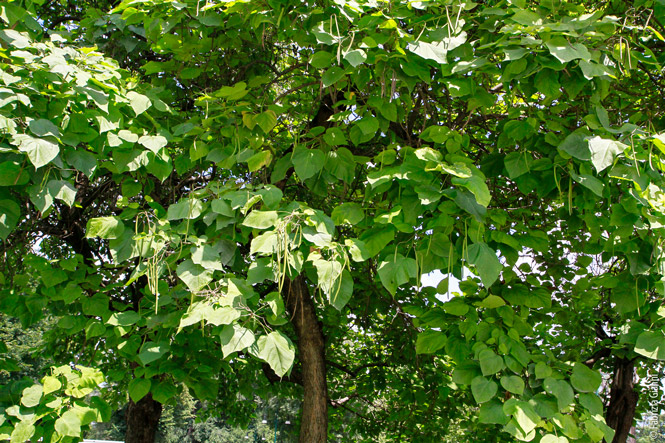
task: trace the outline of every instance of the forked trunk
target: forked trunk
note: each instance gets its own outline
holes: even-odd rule
[[[162,411],[162,404],[154,400],[149,392],[146,396],[136,403],[130,399],[127,411],[127,428],[125,436],[125,443],[154,443],[156,434]]]
[[[610,394],[610,400],[606,414],[606,422],[611,428],[615,430],[615,436],[611,443],[626,443],[633,423],[636,408],[639,396],[634,387],[634,361],[623,358],[616,358],[615,365]]]
[[[299,356],[302,368],[302,375],[304,394],[299,441],[301,443],[324,443],[327,439],[328,416],[327,405],[328,396],[327,391],[325,356],[325,344],[322,330],[317,317],[314,303],[309,293],[309,289],[303,276],[299,276],[293,280],[287,280],[284,289],[284,295],[297,336]]]

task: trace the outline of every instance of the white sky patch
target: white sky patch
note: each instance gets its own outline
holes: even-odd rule
[[[444,302],[450,300],[455,292],[459,293],[460,289],[459,285],[460,281],[451,274],[447,275],[438,270],[422,275],[420,284],[424,287],[437,287],[442,280],[447,277],[448,279],[448,291],[443,294],[437,294],[438,299]],[[469,270],[465,268],[464,276],[468,276],[472,273]]]

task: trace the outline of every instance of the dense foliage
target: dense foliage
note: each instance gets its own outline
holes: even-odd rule
[[[20,442],[41,434],[55,442],[78,438],[82,426],[110,415],[100,396],[86,396],[106,375],[103,398],[117,407],[128,400],[126,442],[153,442],[164,406],[176,402],[184,387],[211,409],[247,424],[254,393],[280,392],[303,397],[299,441],[315,443],[339,433],[363,441],[419,439],[436,442],[461,427],[469,441],[624,442],[638,414],[651,406],[634,381],[659,375],[665,355],[665,259],[662,233],[665,228],[665,120],[663,115],[665,6],[662,0],[587,2],[509,0],[474,3],[460,1],[130,0],[119,2],[0,2],[0,83],[0,232],[2,259],[0,310],[28,328],[41,320],[52,326],[45,349],[56,365],[50,374],[11,397],[0,421],[0,436]],[[437,288],[423,287],[421,277],[436,270],[447,276]],[[56,408],[50,396],[65,391]]]

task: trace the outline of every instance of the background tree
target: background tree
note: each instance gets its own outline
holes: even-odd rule
[[[123,2],[74,20],[68,4],[25,11],[12,2],[4,5],[4,81],[1,222],[6,259],[1,307],[28,326],[48,312],[60,319],[53,339],[55,360],[79,359],[103,369],[118,392],[129,391],[127,442],[153,441],[163,409],[185,385],[198,398],[242,411],[254,387],[283,382],[301,386],[300,442],[321,442],[344,424],[327,422],[350,413],[358,417],[351,429],[369,441],[379,424],[392,439],[407,433],[437,439],[449,422],[462,423],[471,435],[530,441],[622,441],[638,407],[631,380],[638,362],[664,359],[661,266],[663,118],[661,109],[663,6],[659,1],[594,3],[570,2],[298,2],[286,1],[177,2]],[[458,294],[421,288],[421,275],[437,269],[462,281]],[[598,368],[615,378],[607,405],[596,395],[603,379]],[[95,44],[111,60],[85,46]],[[602,275],[589,268],[595,258]],[[426,426],[434,417],[442,427]]]

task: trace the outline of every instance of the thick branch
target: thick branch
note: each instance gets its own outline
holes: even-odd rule
[[[310,295],[308,286],[304,276],[301,275],[292,280],[287,278],[284,285],[283,294],[298,340],[298,350],[302,371],[304,394],[299,443],[325,443],[327,439],[328,415],[328,399],[325,356],[325,342],[322,330],[317,315],[314,303]]]

